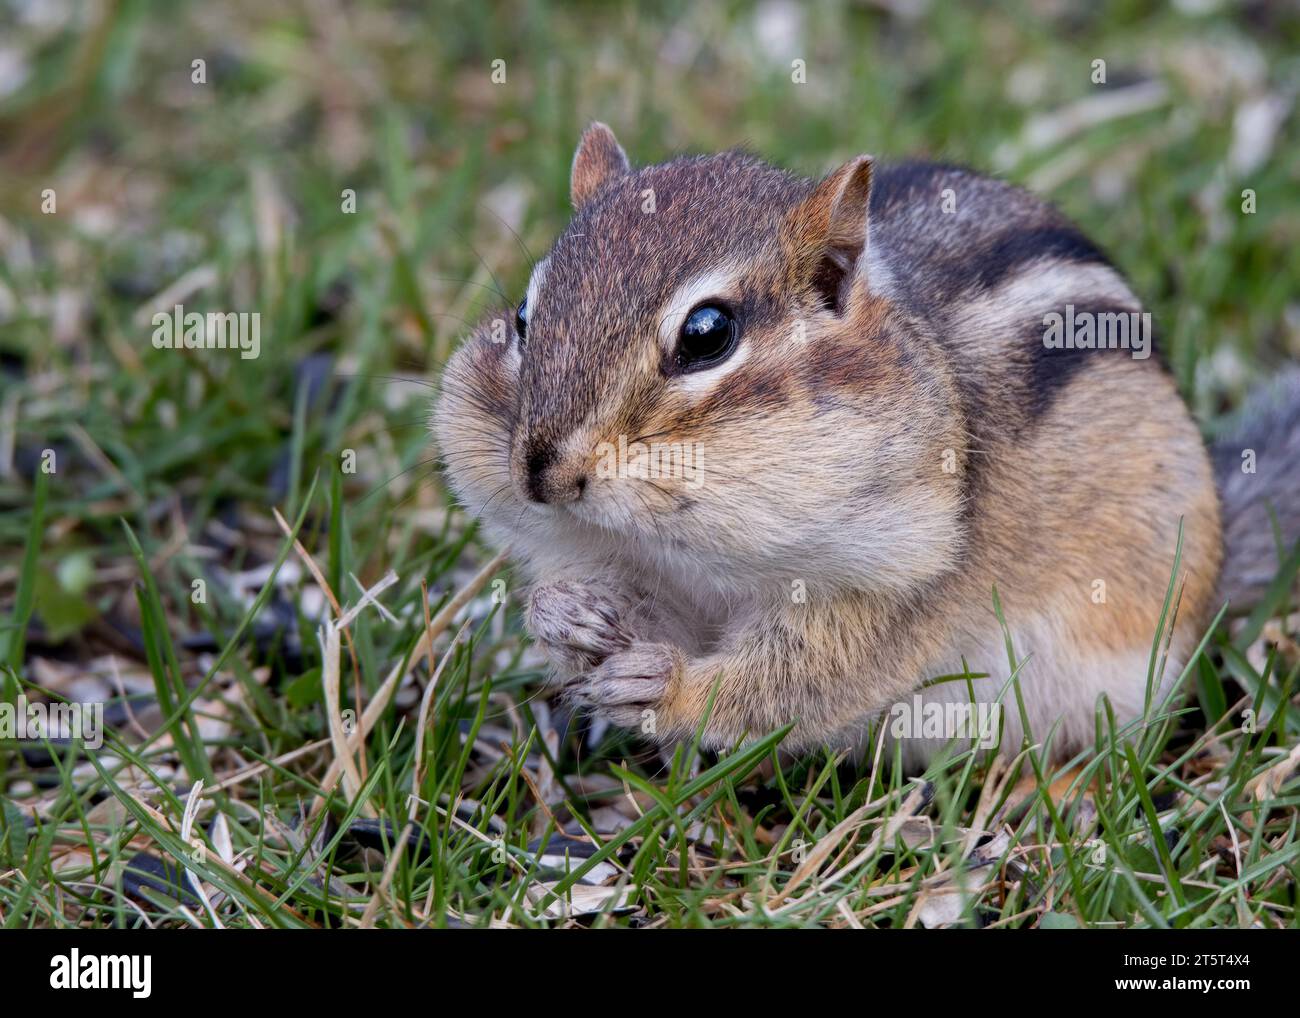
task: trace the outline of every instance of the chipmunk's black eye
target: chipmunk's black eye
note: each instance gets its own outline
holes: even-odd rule
[[[526,337],[527,325],[527,298],[525,297],[520,303],[517,308],[515,318],[515,326],[518,337],[522,345]]]
[[[738,327],[734,318],[725,308],[708,303],[695,309],[687,316],[682,328],[678,348],[678,364],[681,371],[700,370],[724,361],[734,351],[738,335]]]

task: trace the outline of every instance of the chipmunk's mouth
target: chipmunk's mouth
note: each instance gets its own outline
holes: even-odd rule
[[[570,516],[584,523],[612,532],[618,532],[622,529],[616,525],[618,514],[609,512],[609,508],[601,504],[604,500],[597,496],[593,497],[588,493],[582,498],[554,507],[556,512]]]

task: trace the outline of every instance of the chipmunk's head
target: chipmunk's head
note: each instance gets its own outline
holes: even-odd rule
[[[526,553],[530,541],[547,542],[561,531],[631,543],[651,557],[689,559],[708,569],[818,568],[823,558],[854,580],[904,585],[938,571],[951,553],[964,450],[948,377],[902,313],[873,286],[867,226],[873,161],[862,155],[815,184],[736,153],[685,159],[634,171],[609,128],[596,123],[584,134],[573,161],[570,190],[576,214],[549,254],[537,264],[517,308],[490,316],[449,363],[436,428],[453,485],[467,506]],[[839,545],[848,520],[866,544],[847,557]]]

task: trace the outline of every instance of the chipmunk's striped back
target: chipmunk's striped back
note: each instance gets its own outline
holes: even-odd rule
[[[885,167],[876,173],[871,204],[871,244],[888,267],[894,285],[888,294],[926,320],[953,363],[972,437],[978,449],[1015,438],[1049,412],[1059,394],[1107,357],[1130,357],[1127,350],[1054,349],[1047,346],[1045,316],[1072,308],[1075,315],[1129,315],[1143,312],[1139,300],[1103,251],[1052,205],[1017,187],[952,166],[915,162]]]

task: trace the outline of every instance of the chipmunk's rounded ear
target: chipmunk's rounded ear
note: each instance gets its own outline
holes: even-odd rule
[[[570,184],[572,205],[578,209],[606,182],[629,172],[630,166],[626,155],[611,129],[603,123],[595,121],[583,133],[573,159]]]
[[[868,219],[873,167],[873,157],[861,155],[847,162],[817,184],[812,193],[793,211],[791,235],[796,271],[821,294],[829,307],[842,311],[853,281],[859,277],[864,264],[868,239]]]

